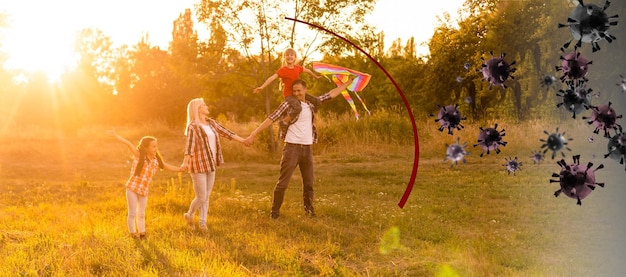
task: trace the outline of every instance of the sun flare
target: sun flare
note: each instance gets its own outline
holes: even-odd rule
[[[25,73],[43,72],[50,83],[57,82],[63,73],[72,69],[75,65],[78,58],[78,54],[74,50],[73,44],[76,31],[72,27],[69,21],[58,18],[51,18],[50,14],[34,11],[25,16],[20,16],[24,13],[13,14],[9,14],[8,21],[8,25],[4,31],[2,45],[2,50],[7,56],[7,60],[4,65],[5,69],[27,72]]]

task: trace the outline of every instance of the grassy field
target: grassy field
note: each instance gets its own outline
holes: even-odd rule
[[[626,191],[624,166],[603,157],[607,141],[596,134],[594,143],[586,141],[593,129],[579,120],[556,125],[574,139],[565,159],[570,164],[572,154],[582,154],[581,162],[604,163],[606,167],[596,173],[598,181],[607,183],[605,188],[598,188],[578,207],[574,199],[552,196],[559,184],[549,183],[550,175],[560,169],[555,158],[534,165],[529,156],[541,146],[544,130],[555,131],[555,123],[530,122],[519,124],[498,122],[506,131],[507,145],[498,156],[493,153],[480,158],[480,148],[474,148],[479,126],[490,127],[495,123],[468,123],[465,129],[451,136],[438,131],[432,119],[418,123],[420,146],[419,169],[413,191],[404,208],[399,208],[398,203],[407,186],[414,161],[411,127],[409,120],[388,116],[363,119],[357,122],[350,118],[320,118],[320,132],[325,139],[315,149],[317,218],[306,218],[302,210],[299,174],[295,174],[286,196],[281,218],[275,221],[269,218],[272,190],[278,174],[280,155],[265,154],[262,141],[250,148],[224,140],[226,164],[219,168],[210,206],[207,232],[188,227],[182,216],[193,197],[190,176],[160,171],[152,182],[147,211],[147,240],[135,241],[127,235],[124,184],[129,172],[129,153],[121,144],[106,136],[104,126],[84,129],[70,136],[37,129],[5,130],[0,136],[0,276],[394,276],[618,276],[625,271],[626,228],[623,214]],[[176,165],[182,161],[183,132],[155,125],[117,127],[119,133],[136,143],[142,135],[156,135],[165,160]],[[446,143],[454,143],[458,135],[470,145],[467,163],[454,166],[444,161]],[[509,175],[502,165],[509,156],[517,156],[523,163],[522,170]],[[244,136],[256,126],[252,124],[224,124]]]

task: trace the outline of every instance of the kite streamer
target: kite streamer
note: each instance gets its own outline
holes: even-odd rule
[[[357,92],[361,92],[366,87],[372,75],[369,74],[346,68],[330,64],[318,62],[312,62],[312,66],[314,70],[332,81],[336,84],[339,85],[347,81],[351,75],[355,78],[345,91],[340,92],[344,98],[349,104],[354,113],[357,120],[359,119],[359,114],[353,100],[348,91],[352,91],[370,116],[370,112],[362,99]]]

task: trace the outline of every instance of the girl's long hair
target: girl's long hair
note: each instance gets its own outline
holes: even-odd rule
[[[147,159],[147,149],[150,144],[152,141],[156,141],[156,138],[151,136],[144,136],[142,138],[137,146],[138,152],[139,150],[139,155],[136,167],[134,172],[134,176],[139,176],[145,164],[145,160]],[[162,158],[158,150],[157,151],[156,156],[158,163],[160,169],[163,169],[164,165],[163,164]]]

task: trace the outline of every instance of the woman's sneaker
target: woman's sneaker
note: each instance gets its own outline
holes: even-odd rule
[[[189,225],[193,224],[193,216],[188,214],[189,213],[184,213],[184,217],[186,221]]]

